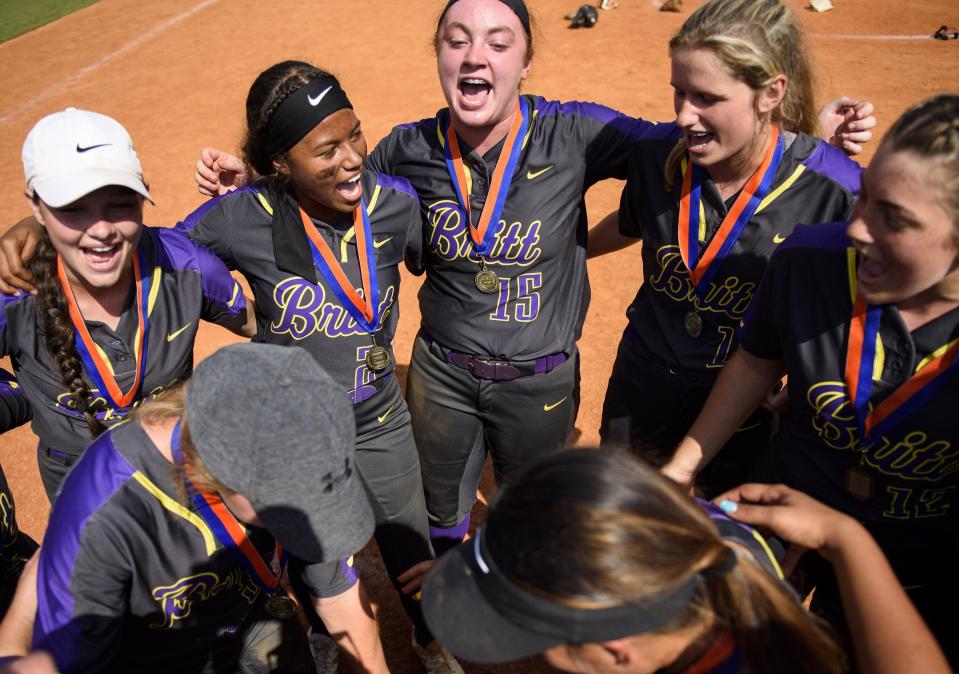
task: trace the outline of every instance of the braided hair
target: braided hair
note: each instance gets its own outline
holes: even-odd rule
[[[246,102],[247,130],[242,147],[242,154],[247,165],[251,167],[261,176],[268,177],[276,185],[286,178],[278,173],[272,163],[277,156],[270,153],[266,138],[266,128],[271,117],[286,98],[303,86],[316,79],[333,76],[330,73],[304,62],[291,60],[275,64],[261,73],[251,85]]]
[[[83,365],[74,343],[74,331],[65,297],[57,276],[57,253],[45,229],[41,229],[40,237],[35,254],[29,263],[37,293],[35,298],[38,326],[48,353],[61,377],[63,384],[72,395],[74,408],[82,414],[89,427],[92,439],[97,437],[107,428],[90,409],[93,396],[83,377]]]
[[[923,160],[930,175],[930,184],[937,187],[942,201],[941,206],[954,222],[957,240],[959,237],[959,93],[943,93],[924,100],[907,110],[892,126],[884,137],[877,152],[903,152],[912,153]]]

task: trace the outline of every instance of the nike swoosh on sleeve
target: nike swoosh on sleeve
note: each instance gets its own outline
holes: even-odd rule
[[[178,336],[188,328],[192,323],[192,321],[175,331],[174,331],[167,334],[166,338],[167,342],[171,342]]]

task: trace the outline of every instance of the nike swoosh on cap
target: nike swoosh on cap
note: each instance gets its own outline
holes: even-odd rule
[[[316,107],[329,92],[332,88],[332,84],[323,91],[315,97],[311,96],[308,96],[308,101],[311,106]]]
[[[79,153],[83,153],[88,151],[94,149],[111,145],[110,143],[106,143],[93,145],[86,147],[81,147],[79,143],[76,146],[76,151]]]

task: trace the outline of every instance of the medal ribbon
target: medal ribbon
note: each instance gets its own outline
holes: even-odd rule
[[[149,323],[148,311],[151,280],[151,270],[140,252],[136,251],[132,259],[136,291],[138,326],[134,346],[136,365],[135,378],[129,390],[124,393],[117,383],[107,359],[100,351],[89,332],[66,274],[61,257],[57,255],[57,276],[67,302],[70,317],[74,330],[74,343],[86,370],[97,388],[116,412],[126,414],[140,395],[146,369]]]
[[[180,444],[180,426],[179,421],[174,428],[171,439],[171,452],[176,463],[180,467],[187,491],[200,516],[211,529],[223,546],[233,552],[247,570],[249,574],[267,594],[274,594],[280,587],[280,578],[286,563],[286,553],[280,544],[276,542],[275,553],[279,566],[279,572],[274,574],[270,566],[262,557],[247,535],[243,527],[225,505],[218,495],[199,491],[189,479],[186,473],[183,454]]]
[[[444,153],[447,166],[456,194],[470,231],[473,246],[478,254],[485,255],[490,253],[511,181],[519,163],[520,155],[529,124],[529,113],[527,100],[519,97],[512,125],[506,137],[503,148],[495,166],[487,196],[480,217],[478,226],[474,227],[472,220],[465,168],[451,116],[450,121],[444,136]]]
[[[770,142],[760,165],[745,185],[700,259],[699,254],[699,220],[703,169],[689,160],[684,171],[678,222],[678,238],[681,255],[698,296],[704,297],[708,290],[709,284],[737,241],[746,225],[772,186],[775,175],[784,153],[784,145],[778,126],[772,125]]]
[[[378,330],[380,296],[371,228],[365,202],[361,197],[360,203],[354,210],[353,217],[363,291],[363,296],[359,295],[352,285],[326,241],[321,236],[305,211],[300,207],[300,214],[308,239],[315,264],[322,274],[342,305],[356,322],[367,332],[371,334]]]
[[[873,436],[880,437],[909,416],[929,400],[959,366],[959,340],[955,340],[941,349],[939,354],[923,366],[889,396],[870,411],[869,405],[873,384],[877,342],[881,311],[881,306],[870,306],[857,294],[853,307],[850,323],[845,366],[845,383],[863,439],[867,440]]]

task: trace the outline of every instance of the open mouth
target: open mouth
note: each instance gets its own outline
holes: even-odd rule
[[[480,107],[485,103],[492,89],[491,84],[483,78],[468,77],[460,80],[458,87],[463,100],[467,107]]]
[[[359,200],[362,195],[362,186],[360,180],[361,174],[357,173],[354,177],[347,180],[336,185],[336,190],[342,198],[349,202],[354,202]]]
[[[117,263],[120,253],[120,244],[108,245],[110,246],[80,247],[84,257],[91,269],[98,271],[109,271],[113,269]]]
[[[702,152],[706,150],[709,144],[714,138],[714,134],[708,132],[692,131],[686,131],[684,137],[688,150],[692,153]]]
[[[885,265],[879,261],[865,256],[860,253],[860,260],[857,271],[857,276],[860,283],[865,287],[872,287],[878,284],[884,276],[887,270]]]

